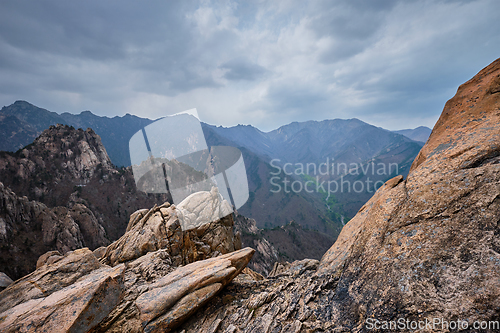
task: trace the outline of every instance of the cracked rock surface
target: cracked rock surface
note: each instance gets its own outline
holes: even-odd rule
[[[233,230],[234,222],[232,215],[227,215],[216,221],[202,224],[197,227],[187,230],[182,227],[186,214],[195,215],[184,208],[190,206],[188,201],[193,200],[200,207],[199,197],[205,198],[204,205],[209,208],[219,212],[222,207],[227,207],[228,203],[219,196],[210,195],[210,192],[203,191],[187,198],[177,206],[166,203],[160,206],[155,206],[149,210],[143,209],[131,214],[125,235],[107,247],[101,261],[112,266],[122,262],[133,260],[148,253],[162,249],[166,249],[170,255],[174,266],[182,265],[228,253],[241,248],[241,239],[239,233],[235,234]],[[205,219],[206,222],[212,219]]]
[[[317,264],[305,261],[275,266],[267,280],[254,281],[237,278],[222,293],[179,328],[177,332],[369,332],[369,323],[376,319],[380,321],[396,321],[401,318],[412,321],[423,321],[438,318],[448,321],[466,320],[471,326],[475,320],[498,322],[500,317],[500,72],[500,58],[481,71],[472,79],[460,86],[455,96],[448,101],[428,141],[415,160],[406,181],[400,176],[387,181],[343,229],[336,242]],[[484,332],[498,332],[498,328],[491,327]],[[444,331],[439,327],[433,331]]]
[[[92,251],[87,248],[75,250],[62,255],[57,251],[51,251],[39,257],[35,271],[11,284],[0,293],[0,332],[168,332],[180,324],[200,307],[208,302],[245,268],[255,251],[250,248],[235,250],[241,247],[239,239],[233,232],[233,221],[231,215],[191,230],[183,231],[180,226],[177,209],[168,203],[148,210],[141,210],[131,215],[129,225],[124,236],[108,247]],[[255,272],[249,272],[246,279],[253,279]],[[208,206],[215,206],[213,201]]]

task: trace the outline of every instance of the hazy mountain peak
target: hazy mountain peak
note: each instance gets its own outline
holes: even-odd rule
[[[412,129],[406,129],[394,131],[394,133],[397,133],[416,141],[423,142],[425,143],[430,135],[432,130],[430,128],[423,126],[419,126],[419,127]]]
[[[5,138],[0,145],[0,150],[16,151],[18,149],[29,144],[46,129],[52,125],[63,124],[84,129],[91,128],[97,132],[100,136],[104,145],[108,150],[110,158],[115,165],[122,166],[126,166],[130,165],[130,159],[128,149],[128,141],[135,132],[154,121],[128,114],[122,117],[117,116],[112,118],[96,115],[89,111],[83,111],[79,114],[74,114],[66,112],[58,114],[36,106],[25,101],[17,101],[9,106],[4,106],[0,111],[0,138]],[[8,118],[9,115],[18,119]]]

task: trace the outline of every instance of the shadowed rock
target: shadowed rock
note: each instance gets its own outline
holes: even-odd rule
[[[5,273],[1,272],[0,273],[0,291],[1,291],[7,287],[14,282],[13,281],[9,276],[8,277]]]
[[[50,208],[40,202],[28,200],[26,196],[21,198],[0,182],[0,267],[4,267],[5,271],[15,279],[32,272],[35,267],[40,267],[36,264],[37,253],[42,255],[52,249],[59,254],[87,246],[91,247],[100,244],[109,244],[104,230],[90,210],[84,205],[76,204],[70,209],[66,207],[58,207]]]

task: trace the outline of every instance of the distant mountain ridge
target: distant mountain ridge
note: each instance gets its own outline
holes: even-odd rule
[[[15,151],[31,143],[41,132],[49,127],[58,123],[84,129],[91,128],[98,134],[107,150],[111,160],[116,166],[130,166],[130,160],[128,149],[128,141],[133,134],[154,121],[150,119],[127,114],[121,117],[117,116],[111,118],[103,116],[98,116],[89,111],[83,111],[79,114],[72,114],[67,112],[60,114],[35,106],[25,101],[17,101],[11,105],[2,107],[0,111],[0,138],[4,139],[0,142],[0,150]],[[230,127],[213,126],[202,122],[202,126],[210,128],[223,138],[229,139],[232,145],[245,147],[261,156],[266,156],[270,158],[280,157],[296,161],[295,157],[291,158],[290,148],[295,148],[302,138],[310,148],[311,152],[321,158],[328,154],[332,150],[340,150],[350,148],[346,144],[350,140],[341,140],[353,135],[352,131],[369,129],[377,132],[383,129],[367,124],[357,118],[351,119],[338,119],[319,121],[293,122],[270,132],[263,132],[250,125],[239,125]],[[430,134],[431,130],[423,125],[414,129],[405,129],[392,132],[404,136],[415,141],[425,142]],[[365,157],[358,157],[357,161],[362,161]],[[307,153],[303,151],[302,156],[307,157]]]
[[[270,163],[272,167],[267,169],[267,174],[280,171],[278,167],[287,166],[287,171],[283,167],[277,178],[283,181],[297,181],[318,183],[347,181],[351,185],[357,182],[372,184],[370,189],[366,188],[359,192],[351,188],[346,191],[339,191],[335,193],[306,193],[302,189],[301,194],[309,199],[322,202],[324,214],[337,223],[343,219],[352,217],[374,192],[376,182],[379,186],[387,180],[399,174],[406,176],[413,160],[424,143],[415,141],[405,136],[365,123],[358,119],[335,119],[320,121],[294,122],[267,133],[261,131],[254,127],[241,125],[229,128],[208,125],[204,125],[206,136],[210,137],[215,135],[228,141],[232,141],[237,147],[244,148]],[[369,174],[355,174],[339,175],[339,168],[343,170],[354,165],[359,169],[372,170]],[[370,163],[374,165],[397,165],[397,169],[380,172],[370,169]],[[328,164],[333,166],[328,175],[319,174],[318,166]],[[256,200],[264,204],[272,200],[272,196],[262,194],[261,200]],[[317,169],[317,173],[313,175],[300,169],[306,170],[310,166]],[[258,213],[252,210],[253,218],[258,221],[265,219],[265,216],[257,216]],[[272,177],[261,177],[261,182],[269,183]],[[251,203],[243,207],[242,214],[249,214],[245,211]],[[253,173],[248,176],[254,177],[260,173]],[[212,135],[206,134],[213,131]]]
[[[130,166],[130,160],[128,142],[131,136],[136,132],[154,121],[128,114],[122,117],[116,116],[112,118],[99,116],[95,115],[89,111],[84,111],[77,115],[69,113],[58,114],[33,105],[25,101],[17,101],[9,106],[4,106],[0,111],[0,138],[4,139],[0,144],[0,150],[11,151],[15,151],[29,144],[46,129],[52,125],[61,124],[83,129],[92,128],[101,138],[102,142],[105,147],[112,162],[118,166]],[[12,117],[18,118],[16,122]]]
[[[305,191],[293,192],[280,191],[273,193],[272,177],[279,170],[274,166],[286,163],[312,164],[319,165],[328,161],[336,163],[353,163],[366,167],[370,163],[397,163],[399,167],[396,174],[375,175],[372,181],[382,182],[398,174],[406,175],[412,162],[423,144],[412,140],[406,136],[365,123],[359,119],[294,122],[267,133],[249,125],[240,125],[228,128],[202,123],[208,146],[227,145],[239,148],[243,152],[249,183],[250,197],[247,203],[240,209],[240,213],[256,220],[259,227],[271,228],[287,224],[292,220],[307,228],[311,228],[335,237],[339,233],[344,221],[355,215],[358,210],[372,195],[370,191],[331,194],[322,192],[309,193]],[[82,128],[91,128],[100,136],[113,164],[120,166],[129,166],[130,162],[128,143],[131,136],[154,120],[128,115],[110,118],[97,116],[86,110],[77,115],[68,113],[58,114],[35,106],[25,101],[18,101],[0,110],[0,137],[3,138],[0,149],[14,151],[32,142],[39,133],[51,125],[59,123]],[[329,181],[340,181],[339,174],[318,177],[318,182]],[[311,175],[292,175],[292,181],[306,182],[311,180]],[[351,182],[368,180],[366,175],[347,175],[346,178]],[[278,177],[281,185],[291,179],[281,170]]]
[[[384,147],[396,141],[406,142],[419,141],[410,138],[408,130],[403,131],[409,135],[389,131],[366,123],[358,119],[338,119],[318,121],[294,122],[267,133],[249,125],[240,125],[228,128],[219,126],[205,125],[221,136],[260,155],[281,159],[285,162],[299,163],[322,162],[325,158],[340,159],[346,163],[362,163],[378,153]],[[425,127],[419,127],[416,133],[420,133]]]
[[[413,140],[425,143],[429,137],[432,131],[430,128],[424,126],[420,126],[414,129],[406,129],[394,131],[394,132],[405,136]]]

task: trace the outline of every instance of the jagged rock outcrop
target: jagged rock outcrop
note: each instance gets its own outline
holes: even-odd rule
[[[1,313],[34,299],[41,299],[61,290],[73,284],[80,279],[94,271],[105,267],[98,260],[89,249],[83,248],[68,253],[64,256],[56,255],[50,257],[36,270],[20,279],[3,291],[0,295],[1,302],[0,307],[0,313]]]
[[[37,298],[18,305],[0,314],[0,329],[4,332],[32,332],[36,331],[49,332],[87,332],[89,327],[93,327],[101,321],[119,302],[123,287],[123,276],[124,265],[113,268],[107,267],[91,273],[72,285],[53,293],[46,297]]]
[[[55,262],[46,264],[0,293],[0,332],[29,332],[33,331],[58,332],[168,332],[208,301],[241,272],[251,258],[254,251],[248,248],[217,257],[197,262],[175,269],[163,251],[156,251],[134,261],[112,267],[100,263],[87,248],[69,253]]]
[[[112,240],[116,240],[125,232],[125,222],[131,212],[143,207],[149,207],[157,203],[168,201],[169,195],[153,195],[149,196],[142,192],[136,190],[132,173],[130,169],[119,169],[113,166],[99,137],[92,129],[83,130],[61,125],[52,126],[35,139],[33,143],[14,153],[6,152],[0,152],[0,180],[18,195],[44,203],[49,207],[64,206],[70,208],[77,204],[81,204],[89,208]]]
[[[14,153],[0,152],[0,182],[15,193],[7,194],[6,189],[0,189],[0,196],[9,198],[13,195],[19,199],[8,199],[4,202],[18,202],[14,205],[0,205],[0,271],[4,271],[15,280],[33,271],[38,257],[47,251],[56,250],[62,253],[82,247],[93,249],[104,246],[117,239],[125,232],[127,218],[130,213],[141,207],[150,207],[157,203],[162,203],[168,200],[168,194],[160,195],[148,195],[142,192],[137,192],[131,171],[127,169],[117,169],[113,166],[99,137],[90,129],[85,131],[67,126],[57,125],[46,130],[30,145]]]
[[[241,242],[233,233],[233,221],[231,215],[191,230],[181,230],[179,219],[185,213],[181,209],[167,203],[149,210],[141,210],[131,215],[127,233],[105,250],[99,249],[93,252],[86,248],[71,251],[63,255],[57,251],[49,251],[38,259],[36,270],[12,284],[0,293],[0,332],[29,332],[33,331],[64,332],[169,332],[185,320],[200,307],[208,302],[244,269],[252,257],[254,250],[249,248],[234,251],[241,246]],[[217,207],[223,207],[228,202],[206,202],[206,206],[217,211]],[[259,277],[255,272],[247,271],[245,281]],[[189,207],[189,203],[180,203],[179,207]]]
[[[206,221],[212,221],[211,217],[207,218],[208,211],[212,212],[218,216],[220,211],[228,208],[228,203],[220,196],[204,190],[195,196],[189,196],[176,207],[167,202],[160,206],[155,206],[149,210],[139,210],[131,215],[126,233],[118,240],[108,246],[102,258],[103,262],[113,266],[119,263],[135,259],[147,253],[163,249],[167,249],[173,263],[176,266],[214,257],[241,249],[241,241],[239,233],[233,233],[234,222],[232,213],[216,221],[202,224],[196,228],[186,230],[184,226],[192,224],[184,222],[189,218],[198,219],[204,216]],[[196,212],[190,209],[193,205],[197,207],[202,206],[206,208]],[[198,201],[199,196],[206,199],[202,202]]]
[[[324,256],[317,267],[313,263],[297,262],[288,267],[276,267],[276,274],[263,281],[235,281],[209,305],[197,313],[178,330],[186,333],[208,331],[217,322],[214,332],[368,332],[388,322],[402,320],[409,325],[431,322],[436,318],[442,321],[428,331],[447,331],[444,322],[466,321],[470,330],[476,321],[487,322],[486,332],[497,332],[500,328],[500,95],[500,58],[481,71],[472,79],[459,87],[456,95],[446,103],[444,110],[429,139],[415,160],[407,179],[397,177],[387,181],[344,228],[336,242]],[[398,326],[399,331],[410,332],[414,326]]]
[[[75,205],[70,210],[66,207],[59,207],[49,208],[42,203],[29,200],[25,197],[19,197],[0,182],[0,245],[1,249],[0,264],[0,270],[17,279],[33,271],[36,266],[37,259],[41,254],[53,249],[63,253],[80,248],[84,246],[94,247],[98,244],[103,245],[110,244],[105,231],[88,208],[80,204]]]
[[[178,269],[148,286],[148,291],[139,296],[135,301],[139,314],[139,319],[145,332],[167,332],[189,316],[200,306],[204,304],[239,274],[248,263],[255,250],[246,247],[245,249],[217,257],[189,264]]]
[[[185,323],[178,328],[177,332],[193,333],[198,332],[306,332],[333,332],[333,328],[340,328],[331,321],[332,309],[330,302],[334,294],[333,288],[338,281],[338,277],[324,275],[320,277],[315,273],[318,266],[318,260],[303,260],[288,264],[278,264],[268,278],[258,281],[251,279],[237,278],[218,296],[213,299],[210,304],[197,312]],[[347,328],[344,332],[350,332]]]
[[[262,235],[262,230],[256,226],[256,220],[250,219],[238,214],[236,218],[235,229],[241,234],[242,244],[253,248],[257,251],[249,264],[251,269],[265,276],[267,276],[272,269],[275,263],[283,260],[274,246],[270,244],[269,240]]]
[[[110,172],[113,167],[99,136],[94,133],[92,129],[80,130],[59,124],[48,129],[35,139],[33,143],[18,151],[18,154],[5,154],[1,162],[1,169],[11,171],[12,164],[16,162],[20,163],[13,176],[20,180],[35,176],[35,171],[39,172],[41,168],[47,168],[45,177],[53,181],[61,182],[76,181],[81,185],[87,184],[96,173],[101,171]],[[41,183],[38,191],[47,195],[46,189],[50,185]]]

